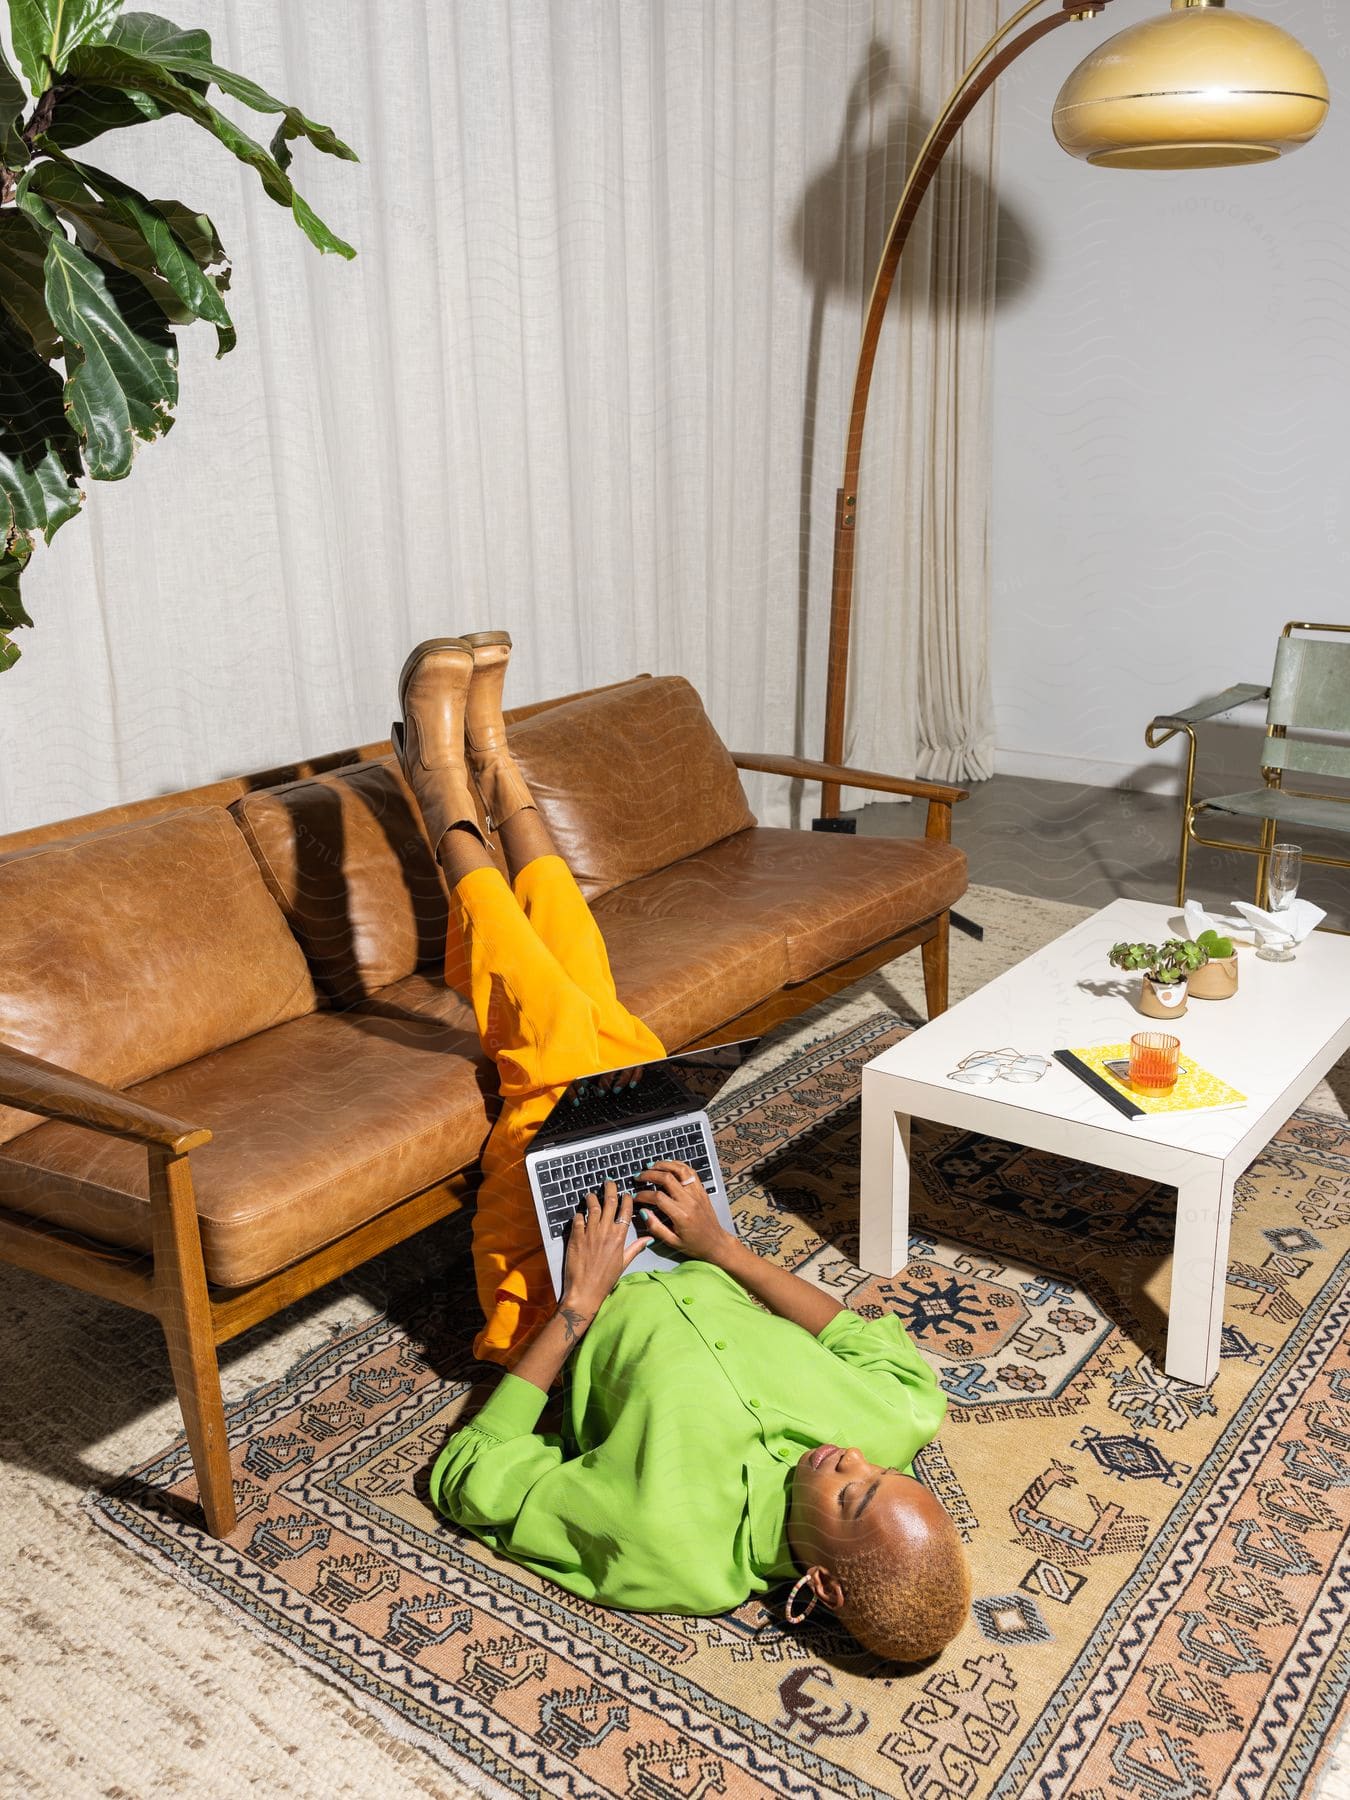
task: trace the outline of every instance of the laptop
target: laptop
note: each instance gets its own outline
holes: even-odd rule
[[[555,1293],[561,1295],[567,1229],[587,1192],[599,1193],[606,1177],[614,1179],[621,1192],[636,1192],[638,1174],[656,1162],[669,1159],[687,1163],[701,1177],[720,1222],[730,1231],[735,1231],[706,1108],[759,1040],[746,1039],[634,1066],[639,1079],[605,1090],[603,1074],[571,1083],[532,1140],[525,1162]],[[666,1270],[677,1267],[682,1257],[654,1242],[632,1262],[630,1269]],[[631,1224],[629,1242],[639,1235]],[[655,1189],[646,1191],[659,1203]]]

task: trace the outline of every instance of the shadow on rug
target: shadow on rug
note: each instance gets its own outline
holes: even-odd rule
[[[1238,1187],[1221,1371],[1210,1389],[1172,1384],[1158,1368],[1172,1195],[1147,1183],[956,1131],[916,1128],[912,1262],[890,1281],[856,1268],[858,1070],[901,1032],[881,1015],[816,1043],[727,1096],[716,1109],[719,1143],[744,1236],[867,1314],[898,1308],[951,1398],[948,1423],[919,1466],[967,1537],[975,1578],[972,1619],[939,1661],[917,1670],[878,1663],[825,1621],[784,1627],[779,1597],[712,1620],[625,1614],[595,1608],[496,1558],[437,1519],[425,1496],[431,1459],[494,1377],[468,1354],[473,1285],[412,1295],[387,1318],[350,1328],[231,1410],[240,1524],[229,1541],[206,1538],[185,1513],[194,1489],[182,1444],[87,1504],[102,1527],[245,1622],[486,1793],[697,1800],[707,1794],[931,1800],[1288,1797],[1312,1786],[1350,1677],[1342,1546],[1350,1516],[1350,1138],[1343,1121],[1296,1115]]]

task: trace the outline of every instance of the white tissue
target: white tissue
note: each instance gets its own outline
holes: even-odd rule
[[[1270,944],[1298,944],[1304,940],[1326,916],[1325,911],[1306,899],[1297,898],[1279,912],[1264,911],[1249,903],[1233,902],[1235,908],[1252,927]]]
[[[1222,930],[1217,921],[1207,913],[1197,900],[1188,900],[1184,903],[1183,912],[1186,928],[1192,940],[1198,939],[1205,930],[1212,929],[1223,936]]]
[[[1240,918],[1208,913],[1198,900],[1188,899],[1184,904],[1182,911],[1183,922],[1187,933],[1192,940],[1198,939],[1204,931],[1213,929],[1219,937],[1229,936],[1243,926]]]

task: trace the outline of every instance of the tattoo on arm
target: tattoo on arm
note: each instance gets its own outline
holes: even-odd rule
[[[586,1330],[589,1321],[584,1313],[564,1303],[559,1303],[557,1314],[563,1324],[568,1350],[574,1347]]]

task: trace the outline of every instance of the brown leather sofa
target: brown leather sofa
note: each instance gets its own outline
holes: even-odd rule
[[[216,1353],[221,1342],[461,1206],[491,1116],[493,1080],[445,954],[448,897],[410,796],[383,743],[287,770],[222,782],[0,839],[0,1258],[158,1316],[162,1323],[209,1530],[227,1534],[236,1519]],[[966,888],[965,856],[949,843],[951,807],[962,791],[784,758],[728,754],[684,680],[646,677],[511,714],[511,739],[541,808],[603,927],[621,994],[672,1049],[765,1030],[908,949],[921,946],[930,1015],[946,1006],[948,909]],[[865,839],[758,827],[747,806],[736,767],[920,796],[930,803],[924,840]]]

